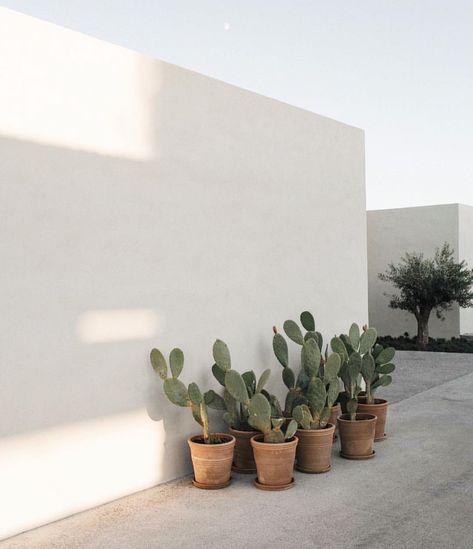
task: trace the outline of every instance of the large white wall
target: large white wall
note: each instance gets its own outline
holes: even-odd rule
[[[473,268],[473,207],[461,204],[459,206],[459,256],[461,260],[465,260],[470,268]],[[468,308],[464,309],[460,309],[460,326],[461,334],[473,334],[473,308]]]
[[[389,297],[384,294],[396,293],[395,289],[389,284],[380,280],[378,274],[386,271],[389,263],[397,264],[405,252],[423,252],[426,257],[433,257],[435,250],[445,242],[449,243],[455,251],[455,259],[459,258],[459,204],[367,211],[368,235],[369,324],[376,327],[380,335],[398,336],[407,331],[411,337],[417,334],[417,324],[414,315],[403,311],[388,308]],[[460,336],[460,315],[458,306],[454,305],[451,311],[447,311],[445,321],[438,320],[433,313],[429,323],[430,337],[447,337]]]
[[[185,437],[198,429],[187,410],[174,408],[163,396],[161,384],[148,363],[149,348],[156,345],[166,352],[181,345],[187,357],[182,379],[216,387],[210,375],[212,342],[218,337],[229,343],[237,369],[274,367],[271,389],[281,390],[280,370],[271,353],[272,327],[308,308],[314,311],[326,337],[344,329],[354,320],[367,321],[366,230],[363,131],[347,125],[13,12],[0,10],[0,71],[3,83],[0,89],[0,221],[2,229],[0,283],[2,310],[0,317],[0,538],[187,473],[191,469]]]

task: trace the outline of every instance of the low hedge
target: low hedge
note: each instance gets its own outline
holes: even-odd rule
[[[453,338],[449,339],[441,338],[429,338],[429,342],[426,348],[421,350],[436,352],[467,353],[473,353],[473,339],[462,338]],[[389,346],[393,347],[397,350],[420,350],[417,344],[417,337],[410,338],[406,333],[405,335],[397,337],[386,336],[378,337],[378,343],[384,346]]]

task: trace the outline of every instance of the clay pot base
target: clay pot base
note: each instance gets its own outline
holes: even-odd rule
[[[252,474],[256,473],[256,468],[250,469],[240,468],[235,465],[232,465],[232,471],[242,474]]]
[[[258,482],[258,478],[256,477],[253,482],[255,486],[259,489],[267,491],[280,491],[289,489],[293,487],[295,483],[295,479],[293,477],[290,483],[283,485],[274,486],[272,485],[268,485],[262,484]]]
[[[364,460],[374,458],[376,453],[374,449],[372,453],[373,454],[366,456],[358,456],[346,455],[341,452],[340,453],[339,455],[343,458],[345,459],[356,460]]]
[[[387,437],[386,432],[382,437],[378,438],[376,438],[375,437],[374,442],[379,442],[384,441]]]
[[[331,464],[329,467],[324,470],[320,471],[314,471],[309,469],[305,469],[301,467],[297,466],[296,467],[297,470],[304,473],[315,474],[322,474],[330,471],[331,469]]]
[[[226,487],[230,484],[232,479],[230,478],[227,482],[220,484],[212,485],[204,484],[197,482],[193,477],[192,482],[194,486],[200,489],[211,490],[221,489]]]

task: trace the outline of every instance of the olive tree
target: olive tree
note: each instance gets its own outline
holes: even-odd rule
[[[417,343],[420,348],[425,348],[429,338],[429,330],[428,325],[430,316],[433,311],[439,319],[445,320],[444,312],[450,309],[455,302],[462,308],[473,306],[473,269],[469,269],[465,261],[455,262],[454,253],[447,242],[441,248],[437,248],[434,258],[424,258],[423,253],[406,253],[398,265],[390,264],[385,272],[378,275],[381,280],[392,283],[400,292],[390,296],[389,306],[394,309],[401,309],[411,313],[416,317],[418,328]]]

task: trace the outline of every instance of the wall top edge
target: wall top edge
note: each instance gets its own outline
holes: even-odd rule
[[[472,208],[473,210],[473,205],[464,204],[460,203],[445,203],[443,204],[436,204],[416,206],[410,206],[394,208],[368,209],[366,213],[371,214],[385,212],[400,212],[409,210],[424,209],[447,208],[460,208],[458,207],[467,208]]]
[[[197,76],[211,80],[219,84],[236,89],[285,106],[290,108],[325,120],[345,127],[360,133],[364,136],[364,129],[315,112],[293,104],[288,103],[279,99],[259,93],[250,89],[235,85],[206,74],[195,71],[186,67],[177,65],[130,48],[116,44],[89,34],[36,17],[20,11],[0,6],[0,14],[5,16],[25,18],[35,22],[37,24],[52,27],[66,33],[73,33],[81,36],[85,39],[91,40],[108,47],[118,48],[130,54],[131,53],[136,55],[151,62],[163,64],[173,68],[191,73]]]

